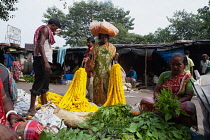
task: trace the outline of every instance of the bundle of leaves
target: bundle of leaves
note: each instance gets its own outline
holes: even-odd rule
[[[87,133],[87,130],[74,129],[70,128],[69,131],[67,127],[60,129],[58,133],[55,135],[53,135],[53,133],[43,131],[40,135],[39,138],[41,140],[96,140],[96,136],[92,135]]]
[[[23,78],[27,83],[34,83],[34,77],[29,75],[24,75]]]
[[[164,115],[165,121],[167,121],[171,119],[171,118],[181,114],[185,115],[189,115],[187,113],[180,108],[181,102],[178,101],[178,97],[175,95],[174,95],[169,91],[171,90],[167,90],[163,89],[165,90],[161,90],[161,92],[159,93],[157,97],[157,102],[153,105]]]
[[[128,131],[125,128],[129,127],[131,120],[131,118],[135,115],[131,113],[131,109],[129,105],[117,104],[118,105],[107,106],[103,106],[88,119],[84,122],[86,123],[79,124],[79,127],[83,128],[85,127],[89,127],[89,133],[94,134],[98,139],[107,138],[105,137],[115,138],[117,139],[122,137],[121,133],[124,133]]]
[[[173,122],[167,122],[158,115],[152,112],[147,112],[132,118],[129,128],[125,128],[129,131],[128,135],[130,133],[130,139],[132,133],[132,139],[135,140],[135,139],[140,140],[179,140],[177,139],[190,140],[191,138],[191,137],[189,133],[189,128],[188,128],[185,126],[177,124]]]

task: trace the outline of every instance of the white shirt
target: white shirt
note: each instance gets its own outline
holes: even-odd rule
[[[68,67],[65,67],[65,71],[70,71],[70,66],[66,66]]]
[[[200,64],[202,68],[201,72],[202,70],[202,73],[206,73],[207,66],[210,65],[210,61],[208,60],[205,61],[205,63],[202,59],[200,62]]]

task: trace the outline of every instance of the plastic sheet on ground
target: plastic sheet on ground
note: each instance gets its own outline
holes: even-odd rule
[[[30,106],[30,97],[31,95],[25,92],[25,91],[21,89],[17,89],[18,91],[18,97],[17,101],[14,106],[14,110],[17,111],[18,114],[22,116],[24,116],[27,112]]]
[[[54,133],[55,135],[58,131],[58,130],[67,126],[63,123],[61,122],[63,121],[54,114],[53,113],[56,107],[57,106],[52,103],[49,104],[47,104],[40,107],[42,108],[40,108],[32,119],[39,121],[45,128],[45,131]],[[18,89],[18,98],[16,104],[14,106],[15,112],[16,110],[19,115],[23,116],[27,113],[30,106],[30,99],[31,95],[27,93],[23,90],[22,89]],[[35,105],[39,104],[38,103],[38,101],[36,101]]]
[[[44,130],[48,132],[54,133],[55,134],[61,129],[66,126],[63,121],[54,114],[53,113],[56,107],[56,105],[52,103],[49,104],[43,105],[42,105],[39,110],[38,110],[33,118],[33,119],[38,121],[43,125],[45,129]]]

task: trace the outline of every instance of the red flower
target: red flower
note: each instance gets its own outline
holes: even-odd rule
[[[0,74],[2,71],[3,70],[0,70]]]

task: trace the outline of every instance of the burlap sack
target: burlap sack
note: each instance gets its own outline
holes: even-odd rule
[[[54,112],[55,115],[61,119],[65,120],[64,121],[64,124],[69,127],[76,128],[79,126],[76,124],[84,122],[85,119],[88,118],[90,112],[71,112],[67,110],[59,108],[60,107],[57,107]]]

